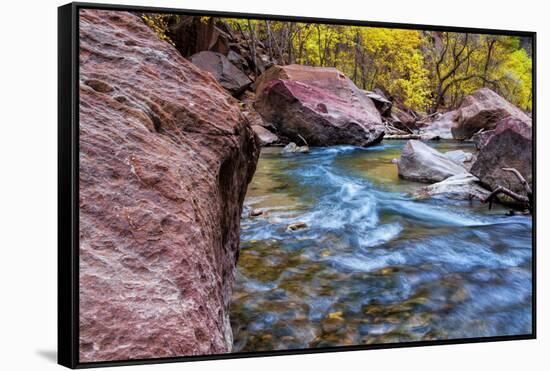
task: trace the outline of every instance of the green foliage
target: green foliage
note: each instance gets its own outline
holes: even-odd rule
[[[496,70],[493,75],[495,79],[500,82],[500,87],[499,92],[506,98],[517,105],[524,110],[531,111],[532,107],[532,62],[531,58],[524,49],[517,49],[508,55],[503,62],[499,69]]]
[[[449,108],[454,108],[459,105],[463,97],[482,87],[489,87],[514,104],[525,110],[531,110],[531,92],[532,88],[531,73],[531,58],[524,49],[520,48],[519,38],[508,36],[480,35],[449,33],[445,32],[440,34],[430,34],[431,40],[427,49],[428,61],[426,68],[430,71],[430,78],[434,95],[432,111],[444,105]]]

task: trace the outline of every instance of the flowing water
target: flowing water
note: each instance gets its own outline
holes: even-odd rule
[[[505,216],[505,210],[467,201],[445,200],[413,200],[408,193],[422,184],[399,180],[393,158],[398,158],[405,141],[385,141],[379,145],[367,148],[340,146],[314,149],[308,154],[280,155],[280,149],[267,148],[262,151],[255,176],[248,189],[241,225],[241,250],[230,314],[234,336],[234,351],[255,351],[489,336],[523,334],[531,333],[531,258],[532,221],[530,216]],[[470,144],[451,142],[431,143],[440,151],[458,149],[474,151]],[[292,231],[286,227],[295,222],[306,222],[307,228]],[[248,216],[251,209],[262,209],[264,214],[254,217]]]

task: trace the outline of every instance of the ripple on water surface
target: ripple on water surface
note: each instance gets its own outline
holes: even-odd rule
[[[392,159],[398,157],[404,142],[391,141],[369,148],[346,146],[313,149],[309,154],[280,155],[278,149],[263,149],[254,178],[248,189],[241,225],[241,251],[231,310],[231,319],[234,335],[234,351],[253,351],[487,336],[523,334],[531,333],[531,218],[525,216],[505,217],[502,209],[487,210],[485,206],[464,201],[439,200],[415,201],[407,193],[422,185],[399,179]],[[431,144],[443,151],[456,149],[473,150],[469,144],[448,142]],[[308,226],[291,232],[287,226],[301,221]],[[251,209],[262,209],[265,213],[256,217],[247,217]]]

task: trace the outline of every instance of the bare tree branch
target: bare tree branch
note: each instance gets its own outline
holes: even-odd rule
[[[529,204],[529,199],[526,197],[518,194],[504,187],[500,186],[499,186],[494,190],[492,191],[490,195],[485,198],[482,202],[485,203],[489,202],[489,209],[491,209],[493,200],[496,196],[502,193],[512,198],[513,199],[522,203]]]
[[[520,182],[524,188],[527,194],[528,195],[532,194],[532,192],[531,188],[528,183],[518,170],[514,168],[502,168],[503,171],[512,172]]]
[[[493,190],[490,195],[481,202],[485,203],[489,202],[489,209],[491,209],[493,200],[500,194],[504,194],[517,201],[520,203],[525,204],[529,211],[532,212],[533,208],[532,190],[528,183],[522,175],[517,169],[513,168],[502,168],[502,170],[513,173],[520,182],[524,188],[526,192],[527,196],[521,195],[505,187],[499,186]]]

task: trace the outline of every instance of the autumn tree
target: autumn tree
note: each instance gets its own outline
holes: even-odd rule
[[[262,71],[258,70],[258,50],[266,51],[274,62],[281,65],[294,63],[313,66],[334,67],[346,74],[359,87],[366,90],[372,90],[378,87],[387,92],[396,101],[418,112],[435,112],[442,109],[452,109],[458,107],[465,96],[482,87],[489,87],[514,104],[527,111],[531,110],[532,100],[532,63],[528,45],[521,45],[519,38],[510,36],[412,30],[266,20],[200,17],[203,22],[222,22],[238,34],[248,52],[254,74],[259,75]],[[164,14],[145,14],[141,17],[162,39],[173,44],[168,31],[171,16]]]
[[[526,110],[530,110],[531,74],[531,62],[524,49],[520,49],[518,37],[445,32],[441,33],[434,33],[428,35],[429,42],[427,63],[427,68],[430,72],[433,86],[433,102],[430,108],[430,112],[434,112],[443,106],[447,108],[456,108],[465,96],[482,87],[488,87],[500,94],[513,103]]]

